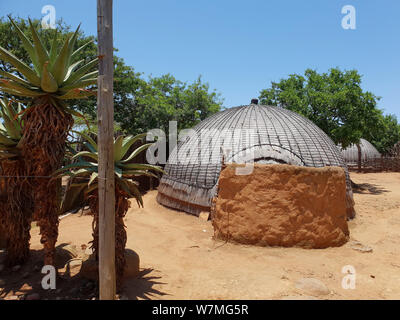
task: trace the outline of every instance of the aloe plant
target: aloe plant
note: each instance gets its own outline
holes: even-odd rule
[[[143,145],[130,152],[131,147],[137,142],[142,140],[147,134],[141,134],[134,136],[119,136],[114,141],[114,162],[115,184],[116,253],[117,286],[120,287],[123,275],[125,264],[125,256],[126,234],[125,225],[123,220],[129,208],[129,198],[135,198],[139,206],[143,206],[143,200],[140,192],[138,188],[138,184],[133,178],[144,175],[159,178],[153,172],[164,172],[161,168],[155,165],[134,163],[131,161],[134,159],[151,145],[151,143]],[[89,203],[90,209],[94,217],[93,230],[94,239],[92,245],[97,258],[98,250],[98,147],[96,142],[95,134],[78,133],[87,141],[84,144],[86,150],[79,152],[72,152],[71,161],[77,161],[62,168],[56,171],[55,176],[69,175],[74,181],[66,191],[66,201],[73,202],[82,192]]]
[[[97,83],[97,71],[92,71],[98,64],[97,58],[87,63],[83,60],[77,61],[78,54],[91,42],[89,42],[79,48],[75,48],[79,33],[79,26],[74,33],[69,34],[65,41],[60,42],[56,29],[49,49],[45,47],[41,38],[30,20],[29,25],[32,36],[32,40],[25,35],[14,21],[10,18],[16,34],[19,38],[31,61],[28,65],[4,48],[0,47],[0,59],[12,65],[16,69],[14,73],[0,71],[0,90],[17,98],[27,100],[26,109],[23,113],[23,122],[21,152],[25,159],[29,175],[37,177],[32,182],[35,205],[34,215],[38,222],[45,251],[44,264],[49,265],[54,265],[55,244],[58,236],[58,197],[59,181],[47,179],[53,172],[61,167],[65,152],[67,136],[73,124],[73,119],[71,115],[82,116],[70,108],[66,101],[73,99],[80,99],[95,94],[91,86]]]
[[[25,262],[29,255],[30,228],[32,217],[32,199],[28,191],[28,183],[26,175],[26,168],[24,159],[21,155],[22,129],[23,122],[21,114],[24,109],[20,103],[16,104],[6,99],[0,99],[0,186],[0,197],[2,200],[0,207],[0,223],[7,239],[6,247],[7,255],[7,264],[11,266],[17,264],[21,264]]]
[[[18,103],[16,108],[13,103],[7,99],[3,98],[5,99],[0,99],[0,118],[3,120],[0,123],[0,161],[4,159],[9,159],[17,157],[20,155],[22,132],[22,118],[21,114],[24,109],[21,103]]]

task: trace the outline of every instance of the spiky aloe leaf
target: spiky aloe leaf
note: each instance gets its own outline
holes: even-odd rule
[[[88,157],[93,159],[94,160],[98,161],[98,155],[99,154],[88,151],[82,151],[76,154],[71,158],[72,160],[76,159],[80,157]]]
[[[83,132],[74,131],[74,129],[72,132],[77,134],[81,136],[85,139],[86,139],[96,152],[98,151],[98,147],[96,142],[87,134]]]
[[[141,134],[139,134],[133,137],[131,136],[129,136],[125,138],[123,143],[121,152],[120,156],[116,161],[118,162],[122,160],[125,156],[131,146],[136,142],[143,139],[147,134],[145,133]]]
[[[16,82],[11,80],[1,79],[0,80],[0,87],[12,90],[16,92],[19,92],[21,96],[22,95],[31,97],[35,97],[43,95],[43,92],[32,90],[26,87],[21,85]]]
[[[73,53],[71,56],[71,61],[75,60],[83,50],[91,44],[95,42],[92,40],[88,42],[83,45],[75,51]]]
[[[50,70],[53,70],[53,68],[57,55],[58,34],[58,30],[56,29],[55,29],[52,43],[50,48],[49,57],[49,62],[50,62],[49,66]]]
[[[128,158],[120,162],[125,163],[126,163],[132,160],[142,152],[148,148],[153,144],[151,143],[149,143],[141,146],[135,150],[130,154]]]
[[[60,87],[62,84],[68,69],[67,66],[69,59],[68,52],[69,54],[69,44],[71,36],[69,35],[64,43],[64,44],[60,52],[57,57],[51,71],[54,76],[55,79]]]
[[[82,89],[89,86],[97,84],[97,79],[95,78],[93,79],[89,79],[76,82],[73,84],[66,86],[62,87],[60,90],[60,92],[67,92],[71,91],[75,89]]]
[[[49,56],[47,51],[44,46],[37,32],[35,27],[33,25],[32,21],[28,18],[30,29],[32,34],[34,46],[34,48],[36,55],[38,63],[38,67],[43,66],[45,62],[49,60]],[[39,68],[39,75],[41,75],[42,70],[43,69]]]
[[[81,99],[86,98],[92,96],[96,94],[96,91],[84,90],[85,89],[76,88],[78,89],[73,89],[69,91],[66,94],[56,97],[61,100],[66,100]]]
[[[114,161],[117,162],[120,157],[121,152],[122,150],[122,146],[124,138],[123,136],[119,136],[114,142]]]
[[[40,79],[36,72],[23,62],[21,61],[11,53],[5,49],[1,47],[0,48],[0,58],[5,61],[13,65],[25,78],[35,86],[40,87]]]
[[[84,62],[84,60],[80,60],[73,64],[69,67],[66,75],[64,81],[65,81],[69,78],[72,73],[77,67],[78,66],[82,63]]]
[[[126,169],[133,170],[131,169],[142,170],[150,170],[157,171],[163,173],[165,172],[159,167],[154,165],[146,164],[142,164],[130,163],[128,164],[124,164],[120,165],[121,168],[125,170]]]
[[[30,86],[31,84],[23,79],[13,74],[6,72],[2,70],[0,70],[0,75],[4,77],[12,80],[25,86]]]
[[[58,91],[58,86],[57,82],[51,73],[49,72],[48,67],[49,61],[46,61],[43,66],[43,68],[41,80],[41,88],[46,92],[53,93]]]
[[[87,72],[91,70],[93,68],[98,64],[98,58],[95,59],[83,66],[75,72],[71,74],[71,75],[63,84],[63,86],[67,86],[68,85],[73,84],[78,81],[87,74]]]
[[[31,42],[25,35],[11,17],[12,16],[8,16],[9,19],[15,29],[17,33],[22,42],[23,48],[27,51],[30,58],[37,74],[39,75],[40,73],[38,58],[34,48]]]

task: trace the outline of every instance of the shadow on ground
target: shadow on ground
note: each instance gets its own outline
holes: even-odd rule
[[[29,260],[23,265],[16,267],[7,268],[0,272],[0,300],[22,300],[29,299],[36,300],[40,299],[53,300],[81,300],[92,299],[98,296],[97,283],[83,278],[78,275],[72,276],[70,274],[62,275],[58,275],[56,281],[56,289],[52,290],[44,290],[42,287],[42,280],[45,275],[41,273],[43,265],[43,250],[31,250]],[[60,244],[59,253],[66,244]],[[5,252],[1,252],[1,259],[4,259]]]
[[[355,193],[364,194],[368,194],[379,195],[385,193],[390,191],[378,185],[367,183],[355,184],[354,182],[353,187],[353,192]]]
[[[141,271],[136,278],[129,279],[124,283],[123,290],[123,295],[125,295],[127,299],[132,300],[144,299],[145,300],[160,299],[160,297],[169,295],[155,288],[156,285],[161,285],[166,284],[158,281],[162,277],[150,274],[154,272],[154,269],[149,268]]]

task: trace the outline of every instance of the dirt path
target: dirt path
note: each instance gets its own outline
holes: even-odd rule
[[[317,250],[310,250],[295,248],[267,248],[236,245],[212,240],[213,230],[211,223],[183,213],[167,209],[157,204],[155,190],[144,196],[145,209],[138,209],[134,201],[126,219],[128,238],[127,247],[136,251],[141,257],[141,276],[127,281],[124,287],[124,295],[131,299],[274,299],[296,298],[303,299],[311,298],[309,293],[296,288],[296,281],[302,278],[317,278],[328,287],[330,294],[321,296],[312,294],[319,299],[400,299],[400,173],[360,174],[353,173],[351,176],[354,182],[361,185],[365,190],[361,193],[355,193],[357,218],[349,223],[352,241],[357,240],[363,245],[372,248],[373,252],[361,252],[353,249],[350,242],[342,247]],[[79,247],[91,241],[91,217],[85,216],[73,215],[61,220],[59,243],[72,243]],[[342,268],[347,265],[355,266],[356,274],[356,289],[344,290],[341,285],[343,277]],[[32,236],[32,249],[37,250],[41,249],[36,228]]]

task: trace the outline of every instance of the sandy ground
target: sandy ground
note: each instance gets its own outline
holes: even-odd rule
[[[357,218],[349,223],[351,241],[340,248],[315,249],[256,247],[232,244],[213,240],[213,229],[211,223],[190,215],[163,207],[155,202],[156,190],[144,195],[145,209],[138,209],[134,201],[126,219],[128,238],[127,247],[133,249],[141,256],[141,274],[136,278],[125,281],[122,295],[130,299],[285,299],[290,298],[311,299],[310,294],[297,288],[295,284],[300,278],[317,278],[328,287],[330,294],[321,296],[312,294],[316,299],[400,299],[400,173],[374,173],[362,174],[352,173],[351,177],[354,182],[361,185],[363,189],[355,194]],[[91,241],[91,217],[76,214],[63,219],[60,224],[59,244],[72,243],[78,247]],[[47,294],[37,288],[39,276],[33,279],[25,273],[26,280],[21,280],[22,270],[7,278],[4,271],[0,275],[0,280],[7,283],[7,292],[3,291],[3,298],[15,296],[22,292],[39,292],[42,297],[55,298],[56,294]],[[343,289],[341,284],[344,276],[342,268],[348,265],[354,266],[356,273],[356,289]],[[77,276],[68,280],[62,280],[58,295],[63,298],[70,298],[60,291],[69,290],[82,280]],[[40,258],[41,250],[37,228],[33,228],[32,233],[33,260]],[[364,246],[372,248],[372,252],[362,252],[352,248],[352,241],[358,241]],[[90,299],[93,294],[85,297]]]

